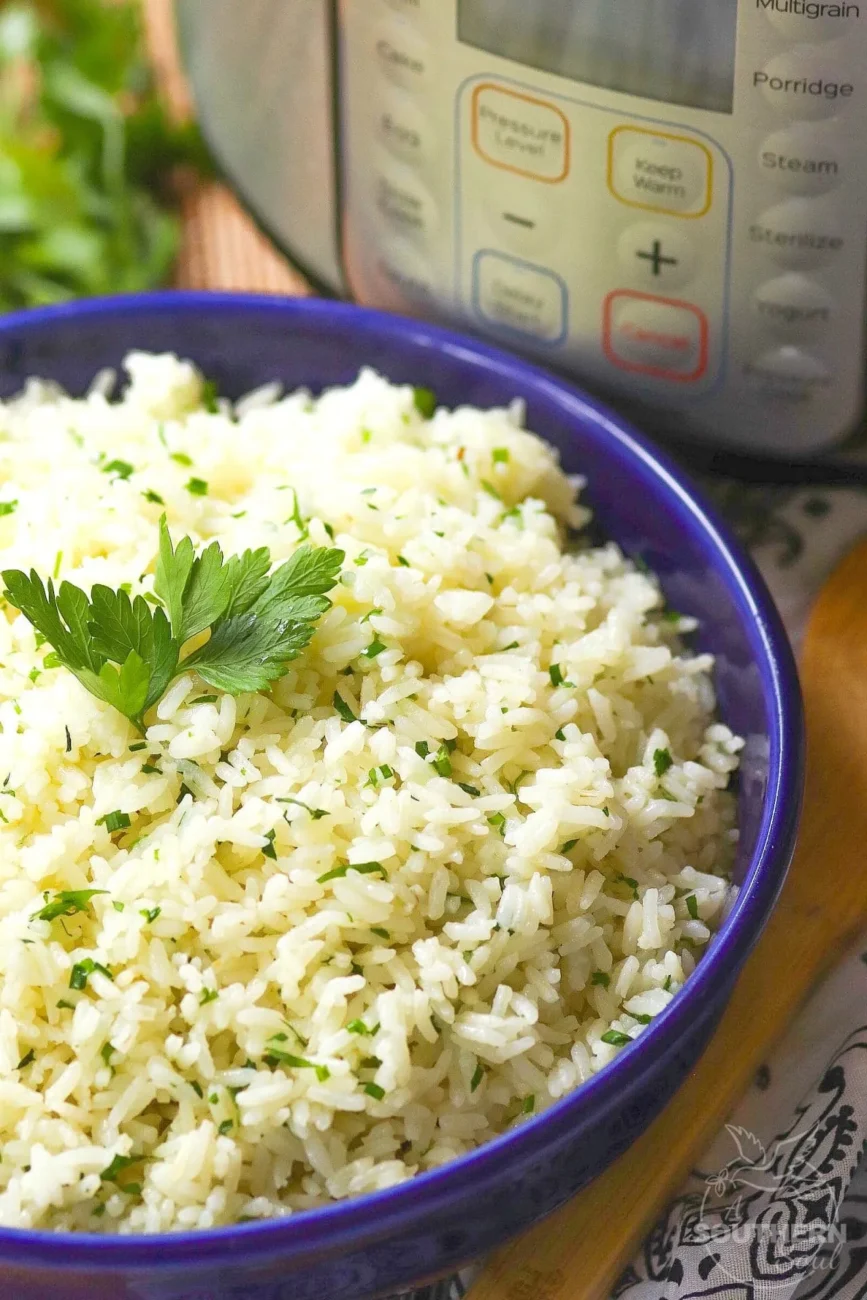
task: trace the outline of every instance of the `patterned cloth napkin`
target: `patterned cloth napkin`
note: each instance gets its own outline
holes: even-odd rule
[[[785,1038],[757,1073],[751,1089],[620,1280],[611,1300],[867,1300],[867,934],[811,997]],[[838,561],[867,531],[867,488],[783,488],[706,478],[702,485],[754,556],[768,583],[796,647],[800,644],[814,597]],[[474,1270],[416,1292],[412,1300],[460,1300],[471,1286]]]

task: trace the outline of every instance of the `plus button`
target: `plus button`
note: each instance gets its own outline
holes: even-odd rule
[[[678,266],[678,258],[668,257],[663,255],[661,240],[653,240],[652,250],[637,250],[636,256],[652,264],[652,275],[659,277],[663,266]]]

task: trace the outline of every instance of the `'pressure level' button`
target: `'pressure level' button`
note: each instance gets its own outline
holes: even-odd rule
[[[825,265],[837,259],[845,247],[845,241],[837,212],[830,200],[798,198],[780,204],[767,210],[749,228],[749,237],[752,243],[763,246],[776,261],[784,266],[796,269]]]
[[[485,83],[474,88],[471,105],[471,128],[473,148],[483,160],[493,166],[533,180],[554,184],[564,181],[570,170],[570,125],[564,113],[553,103],[492,83]]]

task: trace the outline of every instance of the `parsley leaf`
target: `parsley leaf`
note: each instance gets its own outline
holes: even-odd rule
[[[332,605],[326,595],[336,584],[345,556],[343,551],[331,548],[315,548],[305,544],[271,576],[268,586],[252,607],[257,616],[264,619],[309,620],[317,618]]]
[[[300,807],[304,810],[311,816],[312,820],[317,821],[329,815],[326,809],[313,808],[297,799],[289,797],[282,798],[277,798],[276,802],[289,804]]]
[[[119,810],[115,810],[96,820],[98,825],[103,825],[110,834],[113,834],[119,830],[126,829],[131,825],[131,820],[129,815]]]
[[[88,627],[95,648],[101,656],[125,667],[133,653],[145,666],[150,665],[144,704],[145,711],[162,696],[177,666],[178,650],[172,639],[169,623],[162,609],[152,607],[139,595],[132,601],[126,592],[96,584],[91,591],[91,606]]]
[[[118,1174],[127,1168],[139,1162],[141,1157],[136,1155],[126,1156],[116,1154],[112,1159],[110,1163],[102,1172],[100,1176],[103,1181],[117,1183],[118,1179]]]
[[[327,1066],[315,1063],[305,1058],[293,1055],[271,1045],[276,1040],[272,1039],[267,1044],[268,1050],[267,1054],[263,1059],[269,1066],[285,1065],[291,1068],[310,1069],[314,1070],[319,1082],[325,1082],[330,1076],[330,1072]]]
[[[387,873],[379,862],[370,862],[361,864],[347,864],[329,871],[317,878],[317,883],[324,883],[334,879],[345,877],[350,870],[363,875],[377,873],[381,874],[383,878],[387,878]]]
[[[69,987],[74,990],[81,991],[86,987],[89,975],[96,971],[104,975],[108,980],[113,980],[113,976],[110,970],[103,965],[90,958],[85,958],[82,962],[74,964],[70,973]]]
[[[656,776],[660,778],[673,766],[673,759],[668,749],[656,749],[653,755],[653,763]]]
[[[413,404],[417,412],[421,415],[423,419],[429,420],[433,415],[436,409],[437,403],[436,395],[431,389],[424,387],[415,387],[413,391]]]
[[[219,623],[206,644],[183,661],[185,668],[193,668],[208,684],[231,694],[261,691],[286,673],[289,662],[305,648],[312,637],[313,629],[310,624],[285,621],[267,624],[253,612]]]
[[[119,459],[115,459],[102,466],[102,472],[108,474],[112,474],[117,478],[127,480],[135,471],[135,467],[128,462]]]
[[[185,536],[174,548],[164,515],[159,523],[159,551],[154,582],[154,592],[164,603],[168,611],[173,636],[182,644],[206,629],[225,612],[230,598],[230,576],[223,563],[222,552],[217,542],[211,544],[196,558],[191,539]]]
[[[353,1019],[346,1026],[348,1032],[363,1036],[371,1036],[373,1032],[361,1019]]]
[[[616,1030],[610,1030],[601,1035],[601,1041],[614,1046],[627,1046],[632,1040],[629,1035]]]
[[[354,722],[358,719],[349,705],[337,691],[335,691],[332,700],[333,706],[339,715],[345,722],[350,723]]]
[[[209,379],[202,382],[201,400],[203,408],[210,413],[219,413],[219,395],[217,385],[214,380]]]
[[[335,584],[344,558],[342,550],[304,546],[269,577],[270,554],[266,547],[224,560],[220,545],[214,541],[198,557],[188,536],[173,546],[164,515],[160,522],[154,593],[166,608],[153,608],[141,595],[132,600],[126,591],[96,585],[89,596],[66,581],[56,591],[51,578],[46,586],[36,572],[4,571],[5,599],[19,609],[56,652],[58,663],[73,672],[90,693],[112,706],[143,732],[145,714],[162,696],[173,678],[193,667],[209,685],[233,694],[262,690],[286,673],[289,663],[307,646],[313,634],[313,623],[331,604],[326,594]],[[209,640],[184,659],[181,650],[190,639],[210,630]]]
[[[52,921],[62,916],[70,916],[86,911],[90,900],[94,896],[106,894],[108,891],[97,889],[85,889],[74,891],[58,891],[52,901],[48,901],[47,891],[45,897],[46,901],[44,907],[34,914],[34,919]]]
[[[566,680],[563,676],[561,666],[555,663],[550,665],[549,670],[549,674],[552,686],[557,687],[561,686],[570,687],[574,685],[572,682]]]

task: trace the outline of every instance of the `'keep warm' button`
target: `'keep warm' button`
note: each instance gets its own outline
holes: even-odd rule
[[[702,217],[711,207],[713,188],[713,163],[711,153],[703,143],[689,137],[623,125],[610,133],[608,147],[608,184],[613,195],[622,203],[645,210],[665,213],[687,219]]]
[[[708,357],[708,322],[703,312],[690,303],[627,291],[614,291],[605,301],[603,346],[608,360],[619,368],[677,382],[697,381],[706,372]]]

